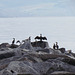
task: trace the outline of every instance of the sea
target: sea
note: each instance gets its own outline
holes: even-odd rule
[[[13,38],[15,38],[17,42],[17,40],[20,40],[21,41],[28,38],[29,37],[31,37],[31,41],[35,41],[35,39],[33,39],[37,36],[40,36],[41,33],[43,37],[44,36],[48,39],[43,41],[47,41],[48,42],[50,47],[53,48],[53,44],[56,42],[58,42],[59,47],[61,48],[65,48],[67,50],[72,50],[72,52],[75,52],[75,17],[14,17],[12,18],[0,18],[0,44],[3,43],[9,43],[11,44]]]

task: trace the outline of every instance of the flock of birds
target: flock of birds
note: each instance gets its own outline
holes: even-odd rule
[[[41,41],[43,40],[47,40],[47,38],[46,37],[42,37],[42,34],[39,35],[41,36],[36,36],[34,39],[36,40],[37,39]],[[26,41],[31,40],[31,37],[27,38],[29,39],[22,40],[22,42],[19,40],[16,41],[16,43],[20,43],[21,44]],[[13,44],[15,44],[15,38],[13,38],[12,43]]]
[[[26,41],[30,40],[30,36],[28,39],[22,40],[22,42],[19,40],[15,41],[15,38],[13,38],[12,42],[12,46],[13,45],[16,43],[14,42],[22,44],[23,43]]]

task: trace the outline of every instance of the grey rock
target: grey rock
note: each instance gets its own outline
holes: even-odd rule
[[[6,48],[10,47],[10,44],[8,43],[2,43],[1,45],[0,43],[0,48]]]
[[[71,74],[69,75],[74,74],[66,71],[56,71],[50,74],[55,75],[59,75],[63,74],[68,75],[69,74]]]
[[[33,50],[33,48],[31,44],[30,40],[27,40],[19,47],[23,49]]]
[[[49,74],[55,71],[65,71],[70,72],[74,72],[75,68],[75,66],[68,64],[59,60],[55,59],[50,59],[47,61],[45,61],[51,63],[52,66],[50,67],[46,74]]]
[[[20,61],[15,61],[11,62],[7,68],[3,71],[2,75],[8,75],[6,74],[11,75],[14,73],[17,75],[18,74],[26,74],[39,75],[39,73],[30,66],[29,66],[24,63]]]

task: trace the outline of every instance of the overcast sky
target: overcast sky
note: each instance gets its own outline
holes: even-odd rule
[[[75,16],[75,0],[0,0],[0,17],[23,17],[28,16],[26,17],[33,16]]]

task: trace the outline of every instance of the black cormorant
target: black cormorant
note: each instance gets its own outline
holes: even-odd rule
[[[15,42],[15,38],[13,38],[12,44],[16,43]]]
[[[46,37],[42,37],[42,34],[39,35],[41,36],[36,36],[35,39],[39,39],[40,41],[44,40],[48,40],[47,39]]]

